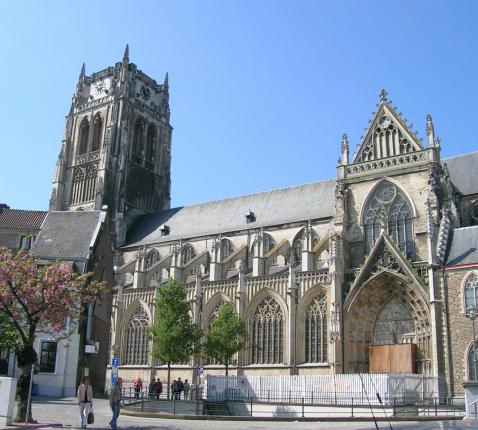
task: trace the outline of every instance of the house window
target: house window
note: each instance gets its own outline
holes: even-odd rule
[[[478,276],[476,273],[472,273],[467,279],[465,285],[465,289],[464,293],[465,299],[465,308],[467,315],[470,309],[478,309]]]
[[[57,350],[57,342],[51,341],[41,341],[40,362],[39,371],[45,373],[55,373],[56,362]]]
[[[252,364],[271,364],[283,362],[284,334],[284,316],[281,308],[278,302],[273,297],[269,296],[260,302],[253,317],[252,326]]]
[[[305,318],[305,359],[307,363],[321,363],[327,361],[327,308],[326,295],[321,293],[316,296],[308,308]]]

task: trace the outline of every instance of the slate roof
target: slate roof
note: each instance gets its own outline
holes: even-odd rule
[[[96,238],[100,224],[104,219],[105,212],[100,211],[92,211],[66,212],[55,211],[49,212],[38,235],[32,250],[32,254],[41,259],[59,259],[71,261],[87,259],[90,249]]]
[[[329,217],[333,215],[334,206],[335,180],[327,180],[319,182],[252,194],[238,197],[171,209],[156,213],[140,216],[129,230],[125,246],[132,246],[150,243],[155,243],[193,237],[272,225]],[[255,214],[256,221],[247,225],[245,216],[250,210]],[[162,237],[159,228],[162,224],[166,224],[170,229],[170,234]]]
[[[452,182],[455,186],[462,194],[467,195],[478,193],[478,151],[443,159],[442,164],[446,163],[449,169]]]
[[[0,228],[7,229],[18,229],[35,230],[39,230],[47,214],[48,213],[45,211],[21,210],[13,209],[4,209],[0,211]]]
[[[450,266],[475,263],[478,263],[478,226],[469,226],[471,227],[466,227],[454,229],[450,232],[451,235],[449,240],[450,246],[447,254],[445,266]]]
[[[270,226],[290,222],[296,222],[333,216],[335,196],[335,178],[309,184],[295,186],[199,204],[175,208],[138,217],[129,230],[127,235],[125,247],[164,242],[213,234],[224,233],[243,229]],[[478,162],[478,151],[444,159],[441,163],[447,163],[452,181],[462,194],[478,194],[478,175],[471,174],[477,170]],[[245,216],[250,210],[256,215],[256,223],[246,224]],[[170,234],[166,236],[161,236],[160,227],[164,223],[170,228]]]

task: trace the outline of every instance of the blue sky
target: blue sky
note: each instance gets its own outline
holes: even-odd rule
[[[0,48],[4,59],[0,62],[0,200],[15,208],[46,209],[51,189],[51,181],[70,104],[82,63],[86,62],[87,75],[121,60],[126,42],[130,44],[130,60],[146,73],[160,82],[169,71],[171,118],[173,128],[172,205],[176,206],[321,180],[335,176],[341,136],[347,131],[353,149],[358,142],[378,101],[379,90],[386,88],[392,101],[424,138],[426,113],[433,116],[436,134],[442,138],[442,157],[477,150],[478,40],[478,2],[474,1],[245,1],[222,0],[172,1],[26,1],[0,2]]]

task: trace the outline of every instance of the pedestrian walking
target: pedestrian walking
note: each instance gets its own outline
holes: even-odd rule
[[[137,399],[139,399],[141,391],[142,391],[143,384],[141,378],[139,378],[133,383],[134,387],[135,397]]]
[[[148,394],[150,399],[154,399],[156,395],[156,382],[154,378],[153,377],[148,387]]]
[[[157,378],[155,385],[156,395],[156,399],[159,399],[161,394],[163,390],[162,382],[161,382],[160,378]]]
[[[122,396],[122,378],[119,377],[116,384],[111,387],[109,400],[113,415],[111,420],[109,424],[112,429],[117,429],[117,420],[120,414],[120,404]]]
[[[82,380],[82,382],[79,386],[77,392],[77,398],[79,406],[80,411],[81,423],[81,428],[84,429],[87,427],[88,421],[88,415],[92,409],[93,399],[93,394],[92,389],[89,378],[85,376]]]
[[[189,399],[190,391],[190,385],[188,381],[188,379],[185,379],[183,386],[184,394],[184,400],[188,400]]]

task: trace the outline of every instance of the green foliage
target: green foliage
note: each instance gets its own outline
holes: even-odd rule
[[[192,322],[189,312],[191,307],[187,301],[185,287],[173,279],[167,284],[158,288],[158,297],[156,305],[156,322],[151,331],[153,342],[153,356],[158,358],[164,363],[179,363],[187,361],[196,351],[200,338],[200,332],[196,325]]]
[[[0,334],[1,332],[0,341],[0,350],[11,349],[15,348],[20,340],[15,327],[13,324],[11,324],[6,314],[0,310]]]
[[[205,351],[208,356],[216,359],[222,364],[226,366],[226,374],[231,360],[234,354],[241,350],[245,347],[247,340],[247,332],[246,325],[239,317],[236,313],[232,304],[227,301],[220,309],[216,319],[213,322],[210,331],[206,334],[205,345]]]

